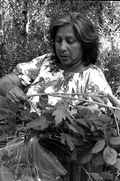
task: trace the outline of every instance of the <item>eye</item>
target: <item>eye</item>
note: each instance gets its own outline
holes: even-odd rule
[[[63,40],[59,37],[56,37],[55,40],[55,42],[61,42]]]
[[[76,41],[72,38],[68,38],[70,39],[67,39],[67,42],[70,44],[74,43]]]

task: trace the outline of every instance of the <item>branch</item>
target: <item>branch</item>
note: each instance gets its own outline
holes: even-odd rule
[[[63,95],[63,93],[61,93],[60,92],[58,96],[58,93],[39,93],[41,94],[34,94],[27,97],[29,99],[31,97],[38,96],[47,95],[55,97],[59,97],[67,99],[77,100],[86,102],[99,105],[100,106],[113,109],[118,110],[120,111],[120,108],[111,106],[108,106],[108,105],[93,101],[88,100],[81,98],[76,98],[68,96],[63,96]],[[78,94],[64,94],[65,95],[80,95]],[[61,94],[62,94],[61,96],[60,94]]]
[[[80,164],[81,168],[85,171],[91,181],[93,181],[93,180],[90,175],[84,167]]]

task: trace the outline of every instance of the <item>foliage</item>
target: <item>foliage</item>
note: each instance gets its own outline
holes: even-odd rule
[[[120,73],[120,67],[119,60],[120,58],[119,49],[116,48],[115,50],[115,48],[111,50],[107,50],[107,49],[100,54],[99,58],[101,61],[100,68],[101,66],[101,68],[104,72],[105,76],[108,81],[110,86],[111,86],[113,93],[114,94],[116,94],[116,92],[120,84],[120,77],[118,73],[119,71]]]
[[[99,61],[101,69],[103,70],[108,81],[112,89],[114,94],[115,94],[119,86],[119,81],[120,83],[119,76],[119,61],[120,53],[119,55],[120,46],[119,42],[120,36],[120,28],[119,23],[120,25],[120,19],[118,18],[120,15],[120,10],[119,12],[120,6],[120,2],[118,1],[114,1],[116,2],[111,1],[108,5],[104,6],[101,17],[102,19],[102,26],[98,26],[99,30],[101,46],[100,44],[100,52]]]
[[[18,138],[24,137],[28,140],[35,136],[37,136],[39,140],[43,139],[47,139],[51,141],[56,142],[63,145],[62,147],[70,154],[72,160],[79,163],[86,173],[91,180],[103,180],[103,179],[115,181],[116,175],[117,177],[117,172],[120,168],[119,150],[120,142],[120,106],[119,102],[115,98],[110,95],[108,97],[102,93],[98,95],[83,95],[82,94],[83,98],[75,98],[75,95],[57,94],[49,94],[52,96],[58,96],[62,98],[61,100],[57,102],[55,106],[48,105],[43,103],[41,109],[41,116],[35,112],[30,112],[29,99],[24,103],[22,102],[18,104],[9,102],[3,97],[1,97],[0,106],[0,137],[1,143],[6,141],[6,144],[9,145],[9,141],[14,144]],[[12,159],[6,151],[2,156],[2,151],[5,147],[5,144],[1,151],[1,158],[2,162],[7,168],[11,173],[8,162]],[[76,106],[72,105],[71,100],[79,99],[80,104]],[[106,103],[108,99],[112,102],[112,106],[108,106]],[[83,167],[87,164],[91,165],[88,171]],[[42,96],[40,93],[38,96]],[[36,96],[35,94],[30,96]]]
[[[8,73],[12,71],[15,66],[20,62],[24,62],[29,61],[34,58],[41,55],[42,54],[49,52],[50,47],[49,49],[48,43],[46,39],[46,32],[48,28],[49,23],[49,19],[47,18],[45,14],[46,4],[44,4],[40,6],[39,2],[31,0],[32,1],[11,1],[7,0],[9,1],[3,1],[3,15],[2,13],[3,21],[3,27],[2,31],[3,31],[2,49],[1,58],[0,62],[3,68],[3,70],[2,74]]]
[[[31,113],[29,107],[29,101],[25,103],[22,102],[18,104],[14,103],[7,103],[3,97],[0,103],[0,133],[1,147],[3,147],[12,139],[13,143],[15,137],[27,136],[29,140],[33,135],[37,135],[41,139],[48,139],[62,144],[64,149],[71,155],[71,159],[79,163],[83,169],[86,164],[90,165],[91,170],[86,170],[86,172],[91,179],[102,180],[102,178],[109,180],[115,180],[117,170],[120,170],[119,151],[120,140],[119,133],[119,126],[120,116],[119,109],[103,105],[104,101],[102,96],[96,98],[102,98],[102,101],[95,103],[88,101],[85,98],[80,105],[75,107],[69,103],[69,101],[62,96],[66,95],[59,95],[63,98],[63,102],[59,102],[53,107],[47,105],[43,103],[42,115],[41,116],[34,112]],[[100,52],[98,64],[104,72],[107,79],[112,88],[114,95],[118,89],[117,94],[119,95],[120,90],[119,85],[120,80],[119,75],[119,52],[120,12],[119,10],[120,6],[119,1],[83,1],[76,0],[72,1],[68,0],[67,1],[61,0],[51,0],[47,1],[43,0],[32,0],[28,1],[10,0],[1,0],[0,5],[3,5],[3,39],[0,39],[0,65],[1,69],[0,76],[5,74],[11,72],[17,63],[21,62],[28,61],[40,55],[51,51],[47,37],[48,28],[50,20],[59,14],[70,11],[84,11],[94,23],[96,26],[100,35]],[[6,162],[10,160],[9,155],[5,161],[3,156],[1,160]]]
[[[100,54],[98,60],[98,66],[100,66],[104,72],[108,81],[111,86],[114,94],[116,92],[119,82],[119,45],[120,17],[119,19],[120,11],[120,5],[119,1],[85,1],[73,0],[75,1],[67,0],[33,0],[27,1],[11,0],[1,0],[0,4],[2,8],[2,11],[0,11],[0,25],[2,23],[2,29],[0,26],[0,31],[3,32],[2,37],[0,40],[0,68],[1,66],[0,76],[10,72],[13,70],[17,63],[21,62],[25,62],[29,61],[38,56],[45,53],[49,53],[51,50],[48,39],[47,40],[48,33],[48,29],[50,20],[59,14],[66,13],[72,11],[85,12],[87,15],[93,22],[97,28],[100,35]],[[109,65],[116,65],[115,67]]]

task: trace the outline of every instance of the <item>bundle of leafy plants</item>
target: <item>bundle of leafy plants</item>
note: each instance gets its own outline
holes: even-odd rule
[[[105,95],[101,93],[97,95],[77,95],[77,99],[75,94],[62,94],[52,93],[47,96],[59,97],[61,98],[54,106],[47,104],[43,98],[47,94],[30,95],[33,96],[39,96],[40,100],[41,110],[41,115],[36,112],[37,111],[31,112],[30,109],[30,105],[29,96],[27,101],[18,103],[12,102],[8,102],[5,97],[0,97],[0,137],[1,147],[0,152],[1,166],[2,172],[7,173],[4,177],[3,181],[8,181],[6,180],[14,181],[14,180],[18,181],[26,180],[21,177],[21,169],[19,172],[19,177],[15,178],[14,173],[15,164],[18,165],[18,159],[16,162],[15,158],[19,156],[18,150],[22,145],[20,144],[30,143],[31,139],[35,137],[39,140],[46,139],[61,145],[69,153],[71,160],[77,162],[86,173],[91,181],[94,180],[113,180],[117,179],[118,173],[120,169],[120,157],[119,153],[120,139],[120,103],[114,96],[110,95]],[[66,172],[63,167],[59,167],[63,173],[60,173],[60,175],[65,174]],[[79,104],[75,105],[71,102],[75,100],[79,102]],[[27,180],[40,180],[40,178],[34,178],[34,177]],[[23,166],[20,159],[19,161],[19,165]],[[89,165],[89,169],[86,169],[85,165]],[[11,144],[12,149],[8,149]],[[29,177],[29,172],[27,172],[27,173]],[[28,156],[29,159],[29,153]]]

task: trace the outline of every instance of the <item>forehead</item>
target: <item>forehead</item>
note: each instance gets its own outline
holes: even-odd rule
[[[61,36],[63,37],[64,36],[70,37],[68,36],[72,37],[70,36],[75,37],[75,35],[74,30],[72,25],[64,25],[66,26],[59,27],[57,31],[56,36],[62,37]]]

